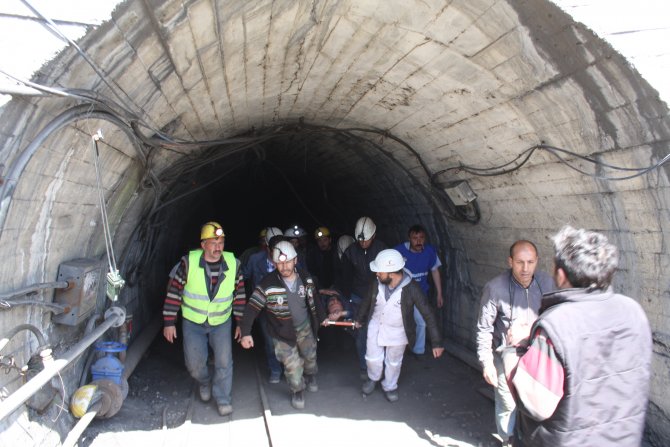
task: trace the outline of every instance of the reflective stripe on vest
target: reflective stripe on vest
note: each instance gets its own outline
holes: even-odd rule
[[[222,252],[223,257],[229,269],[225,272],[219,271],[219,281],[222,281],[214,298],[210,301],[207,290],[206,280],[208,280],[205,270],[199,266],[203,250],[194,250],[189,252],[187,282],[184,287],[182,298],[182,317],[197,324],[203,324],[206,320],[213,326],[223,324],[229,319],[232,311],[232,304],[236,275],[236,261],[234,255],[229,252]]]

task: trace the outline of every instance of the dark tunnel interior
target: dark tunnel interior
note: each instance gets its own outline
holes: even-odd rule
[[[284,128],[244,137],[245,142],[219,145],[197,151],[179,158],[162,172],[163,177],[172,179],[162,199],[160,210],[147,212],[155,240],[149,254],[139,260],[130,258],[131,282],[135,273],[133,263],[140,263],[142,302],[134,303],[150,315],[160,313],[169,271],[188,250],[198,246],[199,229],[202,223],[212,220],[220,222],[226,233],[226,249],[239,256],[244,250],[256,244],[260,229],[275,225],[283,231],[296,223],[308,232],[310,241],[315,227],[327,226],[335,236],[353,233],[356,220],[363,215],[372,217],[377,225],[377,237],[390,247],[405,240],[407,228],[416,222],[427,228],[430,242],[438,247],[446,269],[450,246],[446,227],[430,190],[415,173],[419,164],[411,151],[381,134],[371,133],[357,134],[320,128]],[[129,244],[145,243],[140,237]]]

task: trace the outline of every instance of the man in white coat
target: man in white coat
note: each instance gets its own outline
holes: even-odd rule
[[[369,265],[372,272],[376,273],[377,281],[370,288],[363,300],[356,317],[356,324],[360,327],[360,322],[368,322],[367,348],[365,358],[367,366],[368,380],[362,385],[362,392],[367,395],[372,393],[377,383],[384,376],[381,385],[387,399],[392,403],[398,400],[398,383],[404,352],[407,345],[414,346],[416,335],[416,324],[414,318],[414,307],[418,308],[426,323],[432,346],[433,357],[438,358],[443,354],[442,340],[433,310],[421,288],[412,278],[411,273],[404,269],[405,262],[400,252],[394,249],[387,249],[381,251]]]

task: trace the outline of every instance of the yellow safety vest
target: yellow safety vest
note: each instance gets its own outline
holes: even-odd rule
[[[202,324],[207,320],[213,326],[223,324],[230,318],[232,311],[233,292],[235,287],[236,271],[237,264],[233,253],[223,251],[222,255],[228,267],[227,271],[219,272],[220,276],[219,281],[222,281],[214,298],[210,300],[207,290],[206,280],[208,280],[205,270],[199,265],[203,250],[199,249],[189,252],[187,281],[183,290],[181,307],[183,318],[198,324]]]

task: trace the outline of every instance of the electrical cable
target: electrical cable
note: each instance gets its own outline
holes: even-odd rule
[[[138,222],[138,227],[146,225],[143,231],[144,241],[153,243],[157,224],[156,219],[158,212],[167,206],[219,180],[223,176],[218,176],[195,189],[169,198],[164,194],[174,188],[166,182],[192,174],[213,163],[248,150],[256,151],[263,143],[281,138],[293,137],[297,135],[326,133],[342,135],[347,138],[370,146],[406,172],[415,186],[426,192],[428,198],[441,198],[441,211],[453,219],[475,223],[479,220],[480,214],[477,204],[461,207],[454,205],[435,179],[440,175],[452,171],[460,171],[479,176],[493,176],[511,173],[521,168],[537,150],[545,150],[571,169],[598,179],[609,180],[624,180],[637,177],[661,166],[670,159],[670,154],[654,165],[643,168],[628,168],[611,165],[556,147],[540,144],[525,150],[512,160],[499,166],[485,168],[463,165],[447,168],[433,173],[417,151],[407,142],[385,130],[355,127],[345,128],[306,124],[301,121],[295,126],[278,126],[236,137],[202,141],[188,141],[174,138],[150,126],[123,105],[90,90],[74,89],[56,89],[21,80],[0,71],[11,78],[44,92],[84,102],[97,107],[91,107],[86,117],[92,118],[103,112],[127,134],[137,149],[139,159],[144,169],[144,175],[140,185],[154,189],[153,201],[145,217]],[[407,169],[391,152],[357,133],[375,134],[389,139],[402,146],[418,162],[429,181],[429,187]],[[197,150],[202,151],[195,156],[184,156],[157,175],[153,172],[150,158],[155,149],[181,150],[191,153]],[[627,177],[610,177],[592,174],[571,164],[562,154],[571,156],[608,169],[635,172]],[[0,199],[5,198],[8,188],[14,189],[11,180],[2,185]],[[7,208],[0,207],[0,224],[5,219]],[[111,243],[111,230],[106,228],[107,246]],[[145,259],[147,250],[142,248],[138,259]],[[152,132],[154,136],[146,136],[142,129]],[[228,173],[241,165],[237,163]],[[56,130],[52,127],[46,135]]]
[[[70,282],[66,281],[52,281],[54,282],[39,283],[24,287],[20,289],[9,292],[0,293],[0,299],[10,299],[15,298],[20,296],[33,294],[41,290],[48,289],[65,289],[71,286]]]
[[[558,160],[569,168],[582,174],[599,180],[616,181],[627,180],[638,177],[662,166],[670,160],[670,153],[657,162],[647,167],[633,168],[615,165],[602,162],[566,149],[544,144],[539,144],[526,149],[509,162],[501,165],[487,168],[481,168],[464,165],[451,167],[435,172],[431,177],[431,181],[435,182],[436,177],[450,171],[462,171],[477,176],[496,176],[508,174],[521,168],[531,157],[536,150],[543,150],[554,156]],[[599,175],[588,172],[575,166],[559,154],[565,154],[592,164],[596,166],[616,171],[631,172],[636,173],[628,176],[616,177]],[[512,164],[513,168],[506,168]]]
[[[2,231],[9,207],[9,203],[6,199],[12,195],[19,178],[31,158],[51,134],[75,121],[82,119],[100,119],[108,121],[114,124],[127,135],[136,151],[144,169],[149,171],[150,178],[155,182],[155,177],[151,172],[141,147],[136,141],[136,136],[125,122],[111,111],[95,108],[91,108],[90,104],[75,106],[66,110],[48,123],[18,155],[12,162],[0,187],[0,235]]]
[[[151,211],[150,217],[167,206],[192,194],[198,191],[203,189],[208,186],[219,181],[224,177],[235,170],[240,168],[244,163],[238,163],[230,168],[219,175],[204,183],[203,183],[196,188],[190,190],[161,204],[161,205]]]
[[[37,339],[39,346],[46,346],[46,339],[43,333],[35,326],[27,323],[18,325],[13,328],[7,333],[3,335],[0,341],[0,351],[2,351],[9,341],[20,332],[26,330],[32,332]]]
[[[114,272],[118,271],[113,247],[113,240],[108,220],[107,211],[100,173],[99,159],[98,140],[103,138],[100,130],[92,136],[92,148],[96,177],[97,189],[100,207],[101,217],[105,242],[107,258],[110,270],[110,272]]]
[[[63,33],[57,24],[37,10],[28,0],[20,0],[23,4],[42,20],[41,24],[56,37],[73,47],[91,67],[100,78],[121,103],[124,104],[124,100],[116,91],[116,90],[107,79],[107,77],[102,70],[82,49],[79,45]],[[131,103],[134,101],[126,94]],[[138,110],[142,110],[139,106]],[[121,90],[124,94],[126,93],[122,90]]]
[[[43,307],[53,313],[57,315],[61,314],[65,312],[66,306],[61,304],[44,302],[45,301],[33,300],[0,300],[0,310],[10,309],[17,306],[29,305],[34,306]]]

